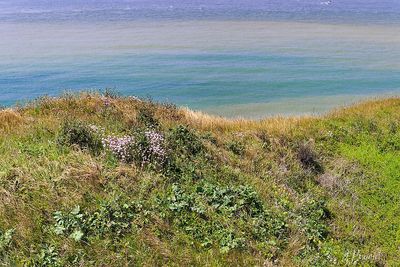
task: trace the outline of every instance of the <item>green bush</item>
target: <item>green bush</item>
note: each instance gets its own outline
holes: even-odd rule
[[[314,149],[314,148],[310,142],[305,142],[301,144],[300,144],[297,152],[298,158],[300,162],[304,168],[309,169],[318,173],[320,173],[324,170],[322,166],[318,160],[317,154]]]
[[[379,142],[378,140],[377,145],[379,149],[381,152],[400,151],[400,133],[396,133],[398,134],[390,134],[387,136],[382,135],[382,136],[379,137]]]
[[[140,107],[138,111],[137,118],[138,122],[140,123],[147,128],[157,128],[159,125],[159,121],[155,118],[154,113],[154,108],[152,105],[152,103],[148,103],[147,105]]]
[[[236,141],[231,141],[226,144],[227,149],[228,149],[234,153],[234,154],[239,155],[244,155],[245,149],[245,145],[240,142]]]
[[[76,145],[82,149],[86,149],[95,154],[99,153],[102,148],[101,136],[97,133],[95,129],[89,125],[80,121],[74,120],[66,120],[63,124],[59,133],[58,138],[58,143],[62,145],[66,145],[70,146],[72,145]]]
[[[168,137],[168,143],[171,150],[177,155],[195,156],[196,155],[203,151],[204,147],[199,136],[192,130],[186,126],[182,125],[178,125],[170,130]]]

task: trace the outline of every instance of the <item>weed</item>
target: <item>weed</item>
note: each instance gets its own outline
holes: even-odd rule
[[[14,229],[10,229],[4,232],[3,233],[0,229],[0,255],[4,255],[4,254],[7,250],[11,244],[13,235],[15,231]]]
[[[36,255],[30,260],[26,263],[26,266],[31,267],[58,267],[63,266],[63,265],[57,251],[55,247],[50,245],[44,245]]]
[[[306,204],[302,206],[299,212],[301,223],[300,221],[301,226],[305,232],[307,238],[311,245],[317,245],[320,241],[325,239],[328,234],[328,227],[325,221],[330,218],[330,213],[326,207],[324,200],[320,200],[310,199],[312,200],[306,200]]]
[[[56,234],[67,236],[75,241],[86,240],[92,236],[103,236],[107,234],[112,234],[118,237],[130,230],[133,219],[140,209],[140,205],[133,203],[124,203],[116,199],[117,200],[106,201],[101,203],[99,208],[93,211],[82,211],[80,207],[78,206],[68,213],[66,213],[59,211],[55,212],[53,217],[55,221],[54,230]]]
[[[155,118],[154,111],[152,105],[152,103],[148,103],[148,105],[141,106],[138,111],[137,119],[139,123],[140,123],[146,127],[147,128],[157,128],[159,125],[159,121]]]
[[[228,149],[234,153],[235,154],[240,156],[244,154],[245,150],[245,145],[242,143],[238,141],[231,141],[226,144],[227,149]]]
[[[200,139],[193,130],[191,130],[186,126],[182,125],[178,125],[170,130],[168,137],[168,144],[172,151],[177,155],[183,155],[192,156],[196,155],[202,151],[203,151],[204,147]]]
[[[245,232],[255,240],[262,242],[267,242],[274,239],[279,236],[284,235],[286,226],[285,222],[275,214],[265,209],[256,192],[250,188],[245,186],[233,187],[220,187],[210,183],[205,182],[197,186],[195,191],[187,192],[177,185],[173,185],[172,190],[172,195],[168,198],[167,203],[168,209],[174,212],[171,215],[181,228],[193,237],[200,241],[203,247],[207,247],[212,244],[218,244],[221,251],[226,252],[232,249],[246,247],[249,240],[240,235]],[[218,221],[212,219],[220,216],[224,217],[227,225],[231,225],[228,229]],[[244,225],[247,223],[252,227],[241,229],[240,225]]]
[[[309,169],[318,173],[321,173],[323,170],[322,166],[318,160],[317,155],[311,142],[305,142],[301,144],[300,145],[298,149],[298,158],[301,163],[305,168]]]
[[[63,123],[60,132],[58,136],[58,143],[62,145],[76,145],[82,149],[86,149],[95,154],[98,154],[102,148],[102,144],[101,139],[97,132],[90,125],[77,120],[68,120]]]

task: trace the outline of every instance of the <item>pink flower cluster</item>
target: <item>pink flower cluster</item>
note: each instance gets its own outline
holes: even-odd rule
[[[102,138],[102,143],[104,148],[108,149],[120,160],[127,163],[137,157],[131,153],[138,153],[141,165],[144,166],[151,163],[157,166],[161,166],[164,164],[167,157],[167,153],[164,145],[165,141],[164,136],[160,133],[153,130],[149,130],[144,132],[144,136],[146,140],[146,143],[138,142],[136,144],[134,138],[130,136],[116,137],[118,136],[109,136],[105,138]]]
[[[118,158],[122,161],[127,163],[130,159],[130,147],[133,142],[133,138],[129,136],[119,137],[113,136],[109,136],[107,137],[102,139],[102,141],[103,147],[107,148]]]
[[[164,136],[160,133],[157,132],[153,130],[149,130],[144,132],[145,135],[149,143],[149,146],[146,154],[141,156],[143,160],[142,164],[146,164],[151,162],[151,158],[155,159],[157,163],[161,165],[163,164],[165,160],[167,155],[166,151],[164,147]]]
[[[108,97],[102,97],[103,104],[105,107],[109,107],[111,104],[111,99]]]

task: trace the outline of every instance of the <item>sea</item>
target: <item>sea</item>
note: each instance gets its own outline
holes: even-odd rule
[[[274,115],[292,115],[319,114],[366,99],[400,95],[400,0],[394,0],[67,0],[0,0],[0,105],[6,107],[22,104],[44,95],[57,96],[67,92],[110,89],[122,95],[130,95],[162,102],[167,102],[212,114],[228,117],[259,118]]]

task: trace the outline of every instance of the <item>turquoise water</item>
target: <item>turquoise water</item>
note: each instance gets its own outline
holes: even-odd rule
[[[66,90],[99,89],[112,88],[124,94],[151,98],[216,114],[227,116],[260,117],[272,114],[293,114],[318,113],[365,98],[386,95],[399,95],[400,88],[400,5],[394,1],[288,1],[283,4],[278,1],[256,1],[249,5],[244,1],[238,1],[232,4],[227,1],[170,1],[72,1],[67,5],[61,1],[4,1],[0,1],[0,105],[13,105],[17,102],[32,99],[44,94],[57,95]]]

